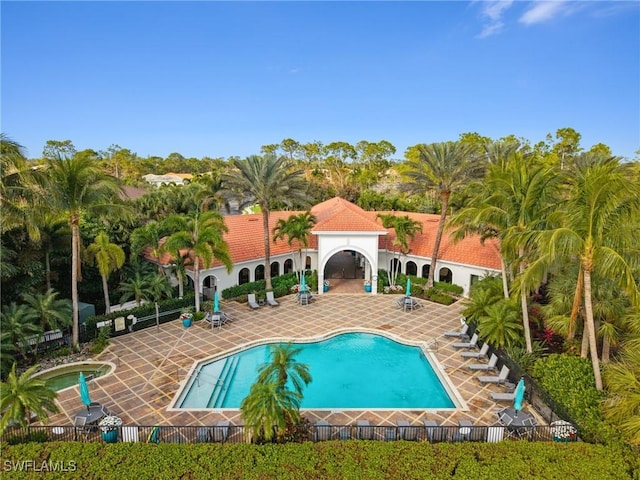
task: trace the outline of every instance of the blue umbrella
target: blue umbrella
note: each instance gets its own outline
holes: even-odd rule
[[[521,377],[516,387],[514,395],[514,402],[513,406],[516,413],[521,410],[524,398],[525,389],[525,385],[523,377]]]
[[[300,287],[300,291],[301,293],[306,291],[306,282],[304,273],[301,277]]]
[[[214,294],[214,299],[213,297],[214,302],[213,309],[214,313],[215,313],[219,312],[219,300],[217,291],[215,291]]]
[[[80,397],[83,404],[89,409],[91,402],[88,386],[83,372],[80,371],[78,384],[79,384]]]
[[[406,291],[405,295],[408,297],[411,296],[411,283],[410,278],[407,278]]]

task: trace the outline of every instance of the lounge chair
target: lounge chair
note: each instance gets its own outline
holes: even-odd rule
[[[360,439],[371,440],[373,436],[373,427],[370,426],[370,422],[367,420],[357,420],[357,438]]]
[[[443,441],[445,436],[444,431],[435,420],[426,420],[422,423],[424,423],[426,435],[426,439],[431,443]]]
[[[482,346],[479,351],[461,352],[462,357],[467,358],[475,358],[477,359],[482,358],[487,356],[489,348],[489,344],[485,342]]]
[[[490,398],[495,401],[499,401],[510,402],[514,401],[515,397],[515,393],[497,392],[491,392],[490,394]]]
[[[266,294],[266,302],[271,306],[279,306],[279,302],[278,302],[275,300],[273,291],[267,291]]]
[[[490,358],[488,363],[480,364],[472,364],[468,365],[468,368],[472,370],[480,370],[484,371],[495,370],[497,369],[497,365],[498,357],[494,354],[492,354]]]
[[[474,334],[471,338],[469,342],[457,342],[451,345],[455,348],[465,348],[463,349],[477,348],[478,336],[477,334]]]
[[[500,426],[491,426],[487,428],[486,442],[491,443],[497,443],[503,440],[505,431],[504,427]]]
[[[325,441],[331,439],[331,427],[326,420],[318,420],[315,424],[315,441]]]
[[[449,337],[468,338],[468,337],[467,333],[469,329],[469,325],[465,323],[464,323],[459,331],[448,331],[444,333],[444,337]]]
[[[408,421],[404,420],[397,420],[398,431],[398,435],[399,439],[411,441],[415,441],[417,438],[417,434],[418,430],[416,427],[412,427]]]
[[[213,429],[213,434],[210,438],[215,442],[224,442],[228,439],[229,427],[230,422],[226,420],[224,421],[218,421]]]
[[[505,365],[504,365],[501,370],[498,376],[481,376],[477,379],[482,383],[496,383],[501,384],[506,382],[510,369]]]
[[[247,299],[248,297],[248,305],[253,309],[258,309],[260,306],[257,301],[256,299],[256,295],[252,293],[253,294],[248,294]]]

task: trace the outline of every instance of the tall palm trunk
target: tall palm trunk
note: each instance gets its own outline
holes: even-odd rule
[[[521,302],[522,316],[524,331],[526,348],[528,353],[532,353],[532,344],[530,326],[529,322],[528,307],[528,288],[522,285],[521,292]],[[520,248],[519,253],[521,260],[524,255],[524,248]],[[521,263],[520,268],[520,272],[524,272],[525,268],[524,264]]]
[[[79,301],[78,288],[79,252],[80,237],[79,224],[79,219],[77,216],[73,216],[71,220],[72,234],[72,283],[71,287],[72,291],[72,346],[77,348],[79,342]]]
[[[47,291],[51,289],[51,274],[50,257],[50,253],[48,249],[45,252],[45,271],[46,287]]]
[[[568,330],[567,335],[567,339],[569,340],[573,339],[575,335],[576,325],[577,318],[581,304],[582,291],[583,283],[584,283],[582,265],[579,268],[577,283],[571,312],[570,317]]]
[[[510,298],[509,291],[507,273],[506,266],[503,255],[501,253],[500,257],[501,265],[501,271],[503,290],[504,297],[505,299],[509,299]]]
[[[270,245],[269,212],[268,207],[262,204],[263,230],[265,253],[264,267],[265,271],[265,287],[267,291],[272,290],[271,274],[270,259]]]
[[[110,303],[108,289],[108,283],[107,278],[105,275],[101,275],[102,279],[103,288],[105,303],[105,314],[109,314],[110,312]]]
[[[200,277],[199,258],[195,258],[194,272],[195,294],[195,311],[198,312],[200,311],[200,292],[201,288],[200,283]]]
[[[426,288],[431,288],[434,284],[435,273],[439,250],[443,234],[447,212],[450,194],[450,192],[442,192],[441,197],[441,213],[432,254],[431,266],[428,277]]]
[[[595,324],[593,314],[591,294],[591,270],[585,265],[584,272],[584,290],[585,310],[586,316],[585,323],[588,327],[587,330],[589,341],[590,354],[596,387],[597,391],[602,391],[603,387],[598,356]]]

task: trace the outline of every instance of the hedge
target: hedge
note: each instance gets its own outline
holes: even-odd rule
[[[43,464],[51,468],[64,466],[75,471],[42,472],[39,476],[49,479],[63,478],[136,480],[174,478],[205,479],[380,479],[513,479],[534,478],[595,480],[608,479],[625,480],[634,478],[632,462],[627,460],[621,449],[583,443],[564,444],[535,442],[436,444],[406,442],[346,441],[329,441],[317,443],[270,445],[230,444],[200,444],[190,445],[170,444],[122,443],[113,444],[70,442],[34,443],[0,447],[0,458],[6,478],[35,478],[35,473],[15,471],[23,461],[33,461],[40,469]]]
[[[221,290],[222,298],[228,300],[233,299],[246,300],[246,296],[250,293],[256,293],[260,296],[264,297],[265,289],[266,285],[264,280],[257,281],[234,286]],[[271,278],[274,295],[274,297],[280,297],[289,294],[291,288],[298,283],[296,275],[292,273]],[[311,278],[307,273],[306,277],[307,281]]]

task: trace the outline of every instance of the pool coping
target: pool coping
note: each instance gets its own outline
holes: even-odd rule
[[[278,337],[264,338],[243,343],[221,352],[194,361],[186,376],[180,383],[175,394],[166,411],[171,412],[211,412],[215,413],[232,412],[239,412],[240,408],[186,408],[176,407],[176,403],[183,400],[183,393],[189,389],[196,377],[195,372],[204,364],[219,360],[254,347],[272,343],[317,343],[339,335],[350,333],[364,333],[382,336],[401,344],[420,348],[430,364],[450,399],[454,403],[454,407],[421,408],[419,407],[398,409],[398,407],[382,408],[359,407],[355,408],[301,408],[300,412],[350,412],[366,410],[383,412],[388,411],[409,410],[429,412],[434,411],[468,411],[469,407],[447,374],[444,365],[437,359],[430,345],[437,344],[437,339],[432,338],[427,341],[418,341],[405,339],[399,335],[378,329],[363,327],[343,327],[310,337]]]

